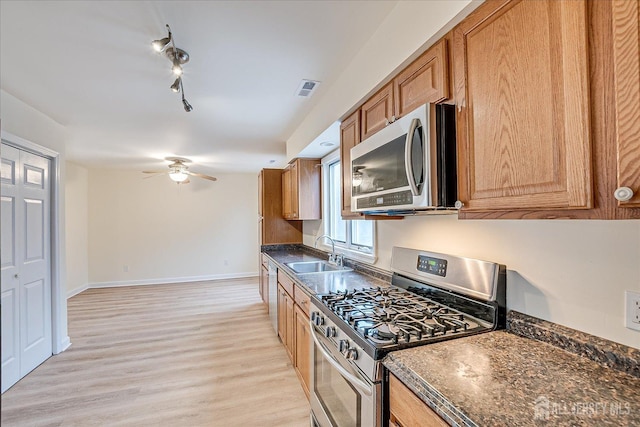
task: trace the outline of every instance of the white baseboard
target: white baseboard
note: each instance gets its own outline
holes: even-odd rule
[[[83,286],[67,292],[67,299],[68,299],[88,289],[89,289],[89,285],[84,285],[86,286]]]
[[[56,349],[54,349],[53,354],[58,354],[63,352],[68,349],[71,345],[70,337],[66,336],[58,345]]]
[[[199,276],[192,276],[169,278],[146,279],[126,281],[100,282],[90,283],[86,288],[104,288],[111,287],[134,286],[143,285],[166,284],[188,282],[211,281],[258,277],[258,272],[246,272],[244,273],[239,273],[223,274]]]

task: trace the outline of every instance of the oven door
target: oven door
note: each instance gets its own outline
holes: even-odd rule
[[[315,324],[311,323],[312,347],[312,369],[310,398],[312,414],[312,426],[323,427],[368,427],[381,425],[380,415],[381,405],[381,385],[372,383],[335,348],[335,344],[325,337]]]

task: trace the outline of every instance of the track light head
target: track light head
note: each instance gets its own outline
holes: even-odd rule
[[[152,45],[153,49],[157,52],[162,52],[167,46],[171,41],[171,36],[170,36],[157,40],[153,40]]]
[[[177,93],[180,91],[181,81],[181,77],[178,77],[175,81],[170,87],[173,92]]]
[[[175,62],[172,68],[173,75],[180,76],[183,74],[183,70],[181,66],[178,62]]]
[[[190,112],[194,109],[193,108],[184,97],[182,100],[182,101],[184,108],[186,112]]]

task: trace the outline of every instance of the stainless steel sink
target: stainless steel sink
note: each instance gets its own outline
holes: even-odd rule
[[[346,267],[340,267],[329,263],[325,261],[307,261],[305,262],[299,262],[285,263],[288,267],[292,269],[295,273],[300,274],[322,273],[337,272],[351,271],[353,269]]]

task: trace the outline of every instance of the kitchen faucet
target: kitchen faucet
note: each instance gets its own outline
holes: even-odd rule
[[[329,235],[328,234],[324,234],[316,238],[314,245],[315,248],[317,248],[317,244],[320,239],[325,238],[329,239],[331,241],[332,247],[332,252],[329,256],[328,263],[337,265],[341,267],[343,266],[343,256],[335,253],[335,242],[333,238]]]

